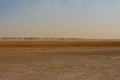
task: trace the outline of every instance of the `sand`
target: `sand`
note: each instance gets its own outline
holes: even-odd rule
[[[48,51],[50,52],[46,51],[23,51],[6,51],[0,52],[0,80],[119,80],[120,78],[119,73],[120,75],[120,49],[109,49],[105,50],[100,49],[94,50],[84,50],[86,49],[78,51],[80,50],[74,51],[76,50],[70,51],[60,50]]]
[[[49,49],[48,46],[46,49],[38,47],[39,48],[23,47],[16,47],[18,48],[8,47],[0,48],[0,80],[120,80],[120,47],[116,47],[112,46],[114,47],[99,47],[101,48],[95,47],[90,48],[88,47],[82,47],[84,48],[78,47],[68,47],[64,48],[62,47]]]

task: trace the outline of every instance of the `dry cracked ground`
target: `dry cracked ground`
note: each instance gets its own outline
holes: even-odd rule
[[[0,53],[0,80],[120,80],[120,49],[92,49],[74,50],[50,50],[46,51],[36,50],[21,50],[23,49],[14,51],[6,50],[1,50]]]

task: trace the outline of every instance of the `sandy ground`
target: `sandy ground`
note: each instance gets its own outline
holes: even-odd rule
[[[1,49],[0,52],[0,80],[120,80],[120,48],[103,48],[97,49],[93,48],[95,49],[60,49],[52,50],[28,49],[19,49],[15,50],[7,49]]]

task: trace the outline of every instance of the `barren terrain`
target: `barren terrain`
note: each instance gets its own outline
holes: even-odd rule
[[[5,41],[1,40],[0,43],[0,80],[120,80],[120,42],[118,41]]]

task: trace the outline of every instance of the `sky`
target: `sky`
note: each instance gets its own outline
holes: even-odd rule
[[[0,37],[45,37],[52,38],[77,38],[106,39],[120,39],[120,0],[0,0]]]

